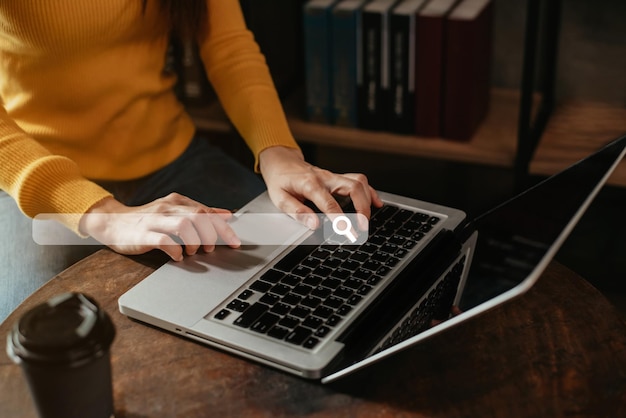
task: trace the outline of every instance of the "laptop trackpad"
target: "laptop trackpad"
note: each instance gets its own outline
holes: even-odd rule
[[[219,244],[212,253],[201,253],[184,258],[181,262],[169,262],[157,270],[120,298],[120,307],[131,306],[147,315],[158,317],[168,322],[189,326],[197,321],[222,302],[252,277],[266,266],[269,261],[286,249],[285,245],[292,244],[309,230],[289,218],[284,214],[280,217],[280,227],[271,219],[263,219],[263,223],[254,217],[235,219],[232,225],[242,242],[242,246],[236,250]]]

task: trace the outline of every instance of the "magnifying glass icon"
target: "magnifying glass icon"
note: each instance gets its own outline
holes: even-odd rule
[[[356,243],[357,239],[352,232],[352,226],[351,221],[346,215],[340,215],[333,219],[332,226],[334,232],[340,235],[347,237],[352,243]],[[345,226],[344,228],[340,228],[340,224],[342,221]]]

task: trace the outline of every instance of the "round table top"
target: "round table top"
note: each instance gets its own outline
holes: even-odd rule
[[[81,292],[93,296],[112,318],[118,332],[111,350],[116,417],[246,417],[392,417],[575,416],[626,416],[626,324],[612,305],[590,284],[562,265],[552,262],[534,287],[522,296],[430,339],[375,368],[375,372],[359,374],[338,384],[326,385],[298,378],[131,320],[119,313],[117,306],[118,297],[154,270],[163,259],[158,255],[126,257],[104,249],[77,263],[51,280],[23,303],[0,326],[0,336],[5,339],[11,327],[24,312],[54,295],[70,291]],[[2,350],[0,354],[0,417],[35,417],[36,413],[21,371]]]

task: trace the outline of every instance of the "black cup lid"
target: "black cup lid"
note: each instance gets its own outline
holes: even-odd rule
[[[7,351],[15,361],[23,361],[31,363],[52,364],[63,364],[73,366],[77,366],[102,355],[108,350],[114,338],[115,332],[112,322],[104,310],[100,309],[96,302],[90,297],[80,293],[66,293],[54,297],[28,311],[14,326],[8,338]]]

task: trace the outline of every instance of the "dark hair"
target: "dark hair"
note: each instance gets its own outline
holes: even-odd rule
[[[158,0],[160,6],[161,12],[166,15],[170,23],[172,33],[182,38],[186,38],[197,34],[205,20],[207,12],[206,7],[206,0]],[[142,0],[144,12],[149,0]]]

